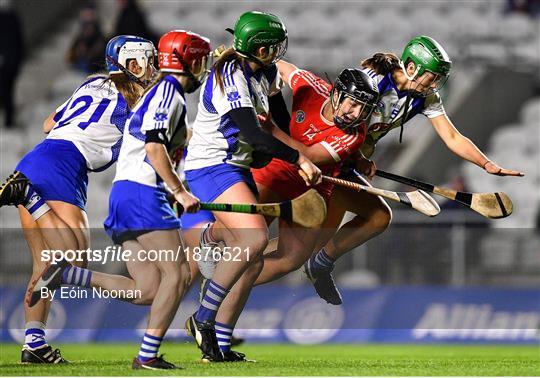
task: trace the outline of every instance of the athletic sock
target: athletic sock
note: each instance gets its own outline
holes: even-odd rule
[[[47,345],[45,337],[45,324],[39,321],[28,321],[25,326],[25,344],[31,349],[38,349],[43,347]]]
[[[315,256],[311,258],[311,261],[312,269],[325,270],[331,270],[333,269],[335,260],[327,254],[324,248],[322,248]]]
[[[195,319],[200,322],[208,320],[214,321],[218,310],[221,303],[228,293],[229,291],[218,284],[212,280],[211,280],[204,295],[203,299],[199,308],[195,316]]]
[[[92,275],[92,271],[82,268],[73,266],[64,270],[62,277],[62,284],[73,285],[89,288],[91,280]]]
[[[219,347],[223,353],[229,352],[231,348],[231,340],[233,331],[233,327],[228,326],[227,324],[216,322],[215,325],[215,329]]]
[[[38,219],[50,210],[50,208],[47,204],[35,190],[31,183],[29,184],[26,192],[25,198],[22,204],[28,211],[31,215],[34,220]]]
[[[143,363],[157,357],[160,345],[164,337],[159,337],[151,335],[145,332],[138,356],[138,360]]]

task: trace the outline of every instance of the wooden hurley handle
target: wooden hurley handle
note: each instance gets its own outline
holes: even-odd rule
[[[346,187],[353,190],[362,191],[364,190],[363,186],[357,183],[356,183],[341,179],[323,175],[322,177],[324,181],[332,183],[338,185]]]

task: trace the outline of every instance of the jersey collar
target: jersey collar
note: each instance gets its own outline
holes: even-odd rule
[[[390,71],[387,75],[388,80],[392,87],[395,91],[397,95],[400,99],[406,96],[407,94],[407,92],[403,91],[401,91],[398,89]]]
[[[258,83],[260,81],[263,74],[263,69],[261,68],[255,72],[253,71],[247,62],[244,65],[244,71],[247,78],[249,78],[254,77]]]
[[[166,75],[163,80],[168,82],[172,84],[175,89],[184,97],[184,91],[182,86],[178,80],[173,76],[171,75]]]
[[[319,114],[322,121],[326,124],[330,126],[334,126],[334,122],[329,121],[325,118],[323,114],[323,110],[326,105],[330,100],[330,97],[323,102],[323,103],[320,109]]]

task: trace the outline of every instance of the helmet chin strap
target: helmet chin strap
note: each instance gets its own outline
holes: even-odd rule
[[[177,58],[182,65],[184,70],[183,75],[187,76],[191,84],[189,88],[184,88],[185,92],[188,93],[192,93],[196,91],[202,84],[202,80],[197,79],[194,74],[193,74],[189,68],[189,65],[183,60],[181,56],[176,49],[175,50],[174,48],[173,53]],[[205,71],[208,72],[208,70]]]
[[[106,57],[109,62],[114,65],[127,76],[129,80],[135,82],[145,88],[148,83],[148,81],[144,81],[139,78],[126,68],[124,67],[115,60],[109,56]],[[144,71],[143,74],[144,76]]]
[[[404,107],[403,115],[400,124],[400,130],[399,143],[402,143],[404,128],[404,124],[408,116],[409,112],[409,107],[412,99],[415,95],[416,91],[412,89],[408,88],[405,92],[407,93],[405,102]],[[414,82],[418,74],[420,69],[420,65],[416,65],[416,68],[412,76],[408,74],[406,69],[402,60],[400,60],[399,65],[403,73],[410,83]]]
[[[408,74],[406,69],[402,60],[399,60],[399,65],[402,70],[402,71],[406,77],[409,81],[414,81],[416,78],[419,72],[421,67],[418,63],[418,65],[416,65],[416,68],[412,76],[411,76]]]
[[[355,126],[361,122],[355,123],[345,123],[345,122],[342,117],[338,116],[334,114],[333,119],[334,124],[339,128],[343,130],[346,130]],[[334,91],[333,93],[332,91],[330,100],[334,113],[336,113],[340,107],[341,106],[343,94],[341,93],[338,94],[338,98],[337,105],[334,101]]]

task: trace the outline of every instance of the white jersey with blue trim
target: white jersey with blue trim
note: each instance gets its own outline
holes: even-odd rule
[[[122,136],[125,124],[130,112],[129,108],[124,98],[112,81],[103,76],[97,76],[91,78],[81,85],[66,102],[57,109],[54,117],[55,125],[48,135],[47,139],[59,139],[71,141],[86,159],[88,170],[93,171],[103,171],[116,162],[122,141]]]
[[[150,130],[164,130],[168,140],[166,147],[171,156],[184,147],[186,140],[186,103],[182,86],[173,76],[168,75],[146,92],[134,108],[124,131],[123,143],[118,160],[116,175],[114,181],[126,180],[154,187],[164,187],[164,183],[152,166],[146,154],[145,147],[146,132]]]
[[[417,114],[423,114],[429,118],[433,118],[445,114],[444,108],[439,94],[436,92],[424,98],[413,98],[410,102],[407,119],[403,120],[405,105],[407,94],[398,90],[390,73],[383,75],[376,74],[372,69],[366,68],[361,70],[371,77],[378,86],[380,97],[379,101],[370,118],[368,129],[368,137],[372,139],[375,143],[392,129],[400,127],[402,122],[406,122]]]
[[[184,169],[191,170],[226,163],[245,168],[249,168],[252,158],[252,148],[242,137],[238,128],[234,123],[228,113],[231,110],[244,107],[253,107],[257,115],[268,114],[269,110],[268,97],[279,92],[283,84],[274,65],[252,73],[248,65],[243,68],[233,61],[224,64],[222,76],[223,82],[223,90],[216,82],[214,68],[211,72],[202,87],[197,115],[192,127],[193,131],[189,144]]]

